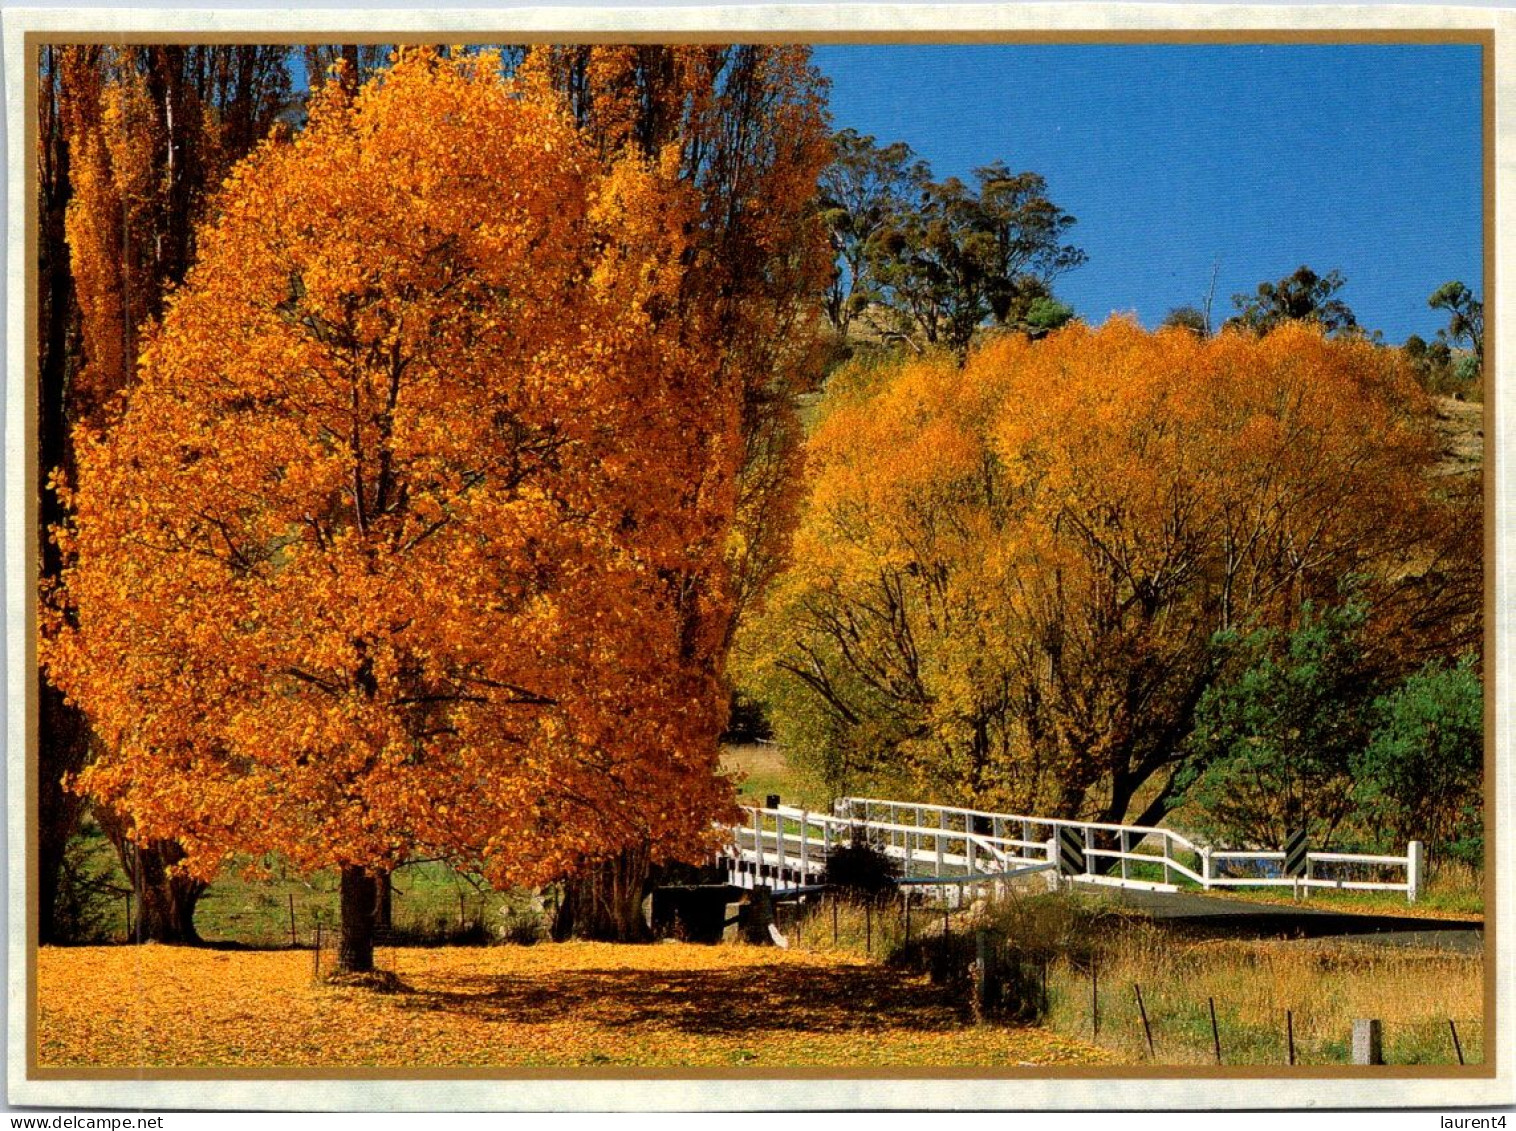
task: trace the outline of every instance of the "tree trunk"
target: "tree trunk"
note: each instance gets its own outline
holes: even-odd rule
[[[374,921],[376,931],[389,931],[393,930],[392,871],[388,869],[372,870],[375,886]]]
[[[650,871],[649,853],[646,844],[627,848],[616,856],[589,865],[565,883],[564,896],[555,916],[552,936],[559,941],[570,938],[620,942],[644,942],[652,936],[643,908]]]
[[[70,840],[77,831],[84,799],[62,787],[62,775],[83,769],[88,749],[88,724],[77,709],[66,704],[61,693],[39,677],[40,723],[38,762],[38,820],[37,885],[39,942],[44,945],[69,941],[56,915],[62,863]]]
[[[373,971],[375,921],[378,901],[378,884],[376,874],[360,867],[343,866],[340,879],[341,929],[338,950],[338,973],[365,973]]]
[[[175,841],[159,840],[140,845],[129,836],[130,824],[128,819],[103,805],[96,805],[96,818],[114,847],[133,892],[137,915],[131,930],[132,941],[177,944],[199,944],[201,940],[193,922],[196,904],[209,885],[172,869],[186,856],[184,851]]]
[[[39,223],[37,329],[38,353],[38,467],[42,485],[54,469],[73,474],[67,403],[70,371],[76,363],[78,315],[66,238],[66,213],[71,194],[69,150],[59,106],[61,91],[59,47],[43,47],[44,76],[39,92],[38,219]],[[39,671],[38,801],[37,886],[40,943],[64,942],[56,912],[63,853],[77,829],[83,805],[82,798],[63,789],[62,778],[83,768],[89,749],[89,726],[81,712],[48,683],[44,672]],[[39,492],[37,539],[41,574],[44,581],[57,581],[64,563],[49,531],[66,517],[58,495],[44,486]]]

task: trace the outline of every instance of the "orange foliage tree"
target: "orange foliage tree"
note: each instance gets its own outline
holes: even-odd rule
[[[855,371],[835,380],[810,447],[813,480],[791,572],[753,643],[792,747],[809,748],[834,787],[888,782],[940,799],[1049,815],[1154,822],[1176,803],[1174,771],[1199,700],[1224,667],[1223,630],[1292,623],[1305,600],[1332,601],[1350,580],[1367,607],[1380,656],[1404,666],[1477,639],[1478,581],[1477,504],[1428,474],[1437,455],[1424,400],[1396,352],[1290,325],[1262,338],[1230,333],[1206,341],[1184,331],[1150,333],[1119,319],[1096,331],[1076,325],[1039,344],[1008,336],[973,354],[962,371],[946,359]]]
[[[284,47],[170,45],[146,47],[63,46],[42,48],[39,111],[40,270],[45,283],[39,308],[39,445],[43,471],[75,478],[71,426],[107,427],[116,419],[130,385],[143,326],[160,313],[164,292],[179,281],[193,256],[193,231],[228,168],[264,135],[289,96]],[[91,739],[88,722],[44,681],[39,758],[39,914],[42,938],[51,940],[57,863],[78,814],[59,783],[87,758]],[[134,843],[117,813],[101,807],[95,813],[115,845],[138,897],[137,930],[142,937],[166,940],[194,939],[193,910],[201,885],[165,871],[179,853],[175,845]],[[55,583],[64,562],[44,532],[63,518],[59,498],[49,492],[41,501],[43,583]]]
[[[415,50],[351,98],[340,82],[324,86],[307,129],[291,143],[267,144],[233,174],[195,266],[144,353],[139,387],[110,438],[82,444],[63,627],[45,655],[54,678],[90,712],[106,748],[82,784],[132,815],[140,837],[176,836],[194,875],[208,876],[234,853],[283,853],[300,868],[340,868],[344,969],[372,966],[373,874],[419,854],[441,854],[479,868],[496,883],[541,883],[637,843],[659,858],[706,851],[731,794],[715,765],[725,705],[719,667],[670,602],[669,577],[694,578],[691,617],[724,625],[726,559],[742,456],[742,388],[709,380],[715,361],[697,311],[676,312],[697,201],[677,180],[677,153],[602,161],[542,83],[504,79],[490,54],[449,61]]]
[[[814,205],[818,179],[833,154],[824,106],[825,86],[805,47],[745,45],[606,45],[527,48],[519,68],[561,90],[582,130],[602,155],[675,153],[677,176],[698,202],[690,233],[690,248],[675,307],[686,325],[698,325],[716,351],[710,382],[740,394],[742,448],[735,519],[725,538],[730,569],[724,600],[696,600],[710,580],[676,571],[666,578],[669,600],[683,623],[689,658],[722,673],[733,632],[747,611],[755,608],[786,559],[800,492],[802,438],[795,397],[813,388],[821,367],[822,340],[817,298],[829,279],[831,255]],[[569,884],[556,932],[625,939],[641,932],[640,910],[649,875],[646,854],[632,851],[588,870]]]

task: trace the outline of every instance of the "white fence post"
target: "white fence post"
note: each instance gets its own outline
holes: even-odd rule
[[[1408,902],[1414,903],[1420,894],[1424,881],[1425,859],[1424,843],[1418,840],[1411,840],[1408,845],[1407,868],[1407,890]]]
[[[1122,880],[1129,879],[1129,862],[1126,855],[1131,851],[1130,844],[1129,833],[1123,830],[1119,835],[1119,847],[1123,855],[1120,862]]]
[[[1094,835],[1094,830],[1086,825],[1084,832],[1084,851],[1085,875],[1092,875],[1094,871],[1093,863]]]
[[[801,884],[808,884],[810,879],[809,870],[809,810],[802,810],[800,821],[800,856]]]
[[[1162,837],[1163,850],[1164,856],[1163,860],[1164,880],[1165,884],[1173,884],[1173,878],[1171,864],[1174,850],[1172,840],[1166,831]]]
[[[948,823],[946,810],[939,810],[939,828],[935,837],[936,875],[940,877],[944,874],[944,841]]]
[[[1211,887],[1212,872],[1211,851],[1210,846],[1203,846],[1200,851],[1202,882],[1203,890],[1209,891]]]
[[[1057,890],[1059,883],[1057,833],[1056,826],[1052,826],[1053,835],[1045,844],[1046,860],[1051,866],[1047,872],[1049,891]]]

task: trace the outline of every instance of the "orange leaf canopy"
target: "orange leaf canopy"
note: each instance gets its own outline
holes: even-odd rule
[[[539,882],[630,844],[650,843],[655,857],[701,850],[731,797],[715,766],[724,706],[718,663],[691,639],[679,603],[727,592],[722,553],[733,511],[742,394],[717,382],[698,318],[680,304],[681,264],[694,205],[674,177],[673,160],[604,162],[587,146],[545,85],[507,79],[490,55],[447,61],[413,51],[351,98],[330,83],[294,141],[269,141],[231,176],[195,267],[141,359],[139,386],[111,438],[82,444],[63,628],[43,650],[53,676],[91,715],[106,746],[84,784],[131,814],[141,837],[176,836],[202,875],[236,852],[284,852],[297,866],[392,865],[414,854],[448,854],[480,865],[498,882]]]

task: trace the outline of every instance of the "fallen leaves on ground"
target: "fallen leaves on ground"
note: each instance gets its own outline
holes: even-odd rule
[[[925,980],[857,959],[738,946],[564,944],[552,946],[384,950],[379,957],[403,985],[393,994],[312,982],[309,952],[231,952],[162,946],[44,949],[39,952],[39,1061],[42,1066],[157,1067],[187,1066],[575,1067],[595,1065],[660,1067],[999,1066],[1101,1063],[1109,1055],[1041,1029],[978,1027]]]

